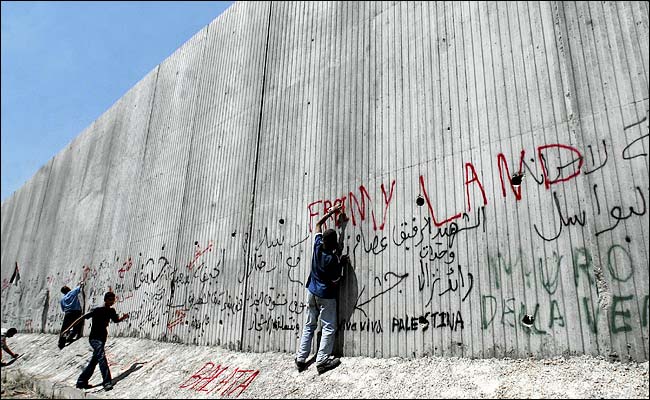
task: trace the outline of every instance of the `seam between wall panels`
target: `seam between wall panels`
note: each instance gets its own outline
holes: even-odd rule
[[[99,235],[99,229],[102,223],[102,219],[106,202],[107,186],[111,169],[111,159],[112,159],[115,137],[118,133],[116,132],[117,116],[112,125],[108,156],[107,155],[108,165],[104,175],[102,184],[103,192],[101,208],[98,218],[96,222],[95,233],[91,248],[90,264],[93,264],[97,243],[97,239]],[[84,303],[82,312],[85,312],[85,292],[84,295]],[[87,173],[88,167],[87,163],[85,174]],[[82,186],[85,181],[85,177],[82,181]],[[121,104],[117,107],[122,108]],[[120,115],[119,111],[117,115]]]
[[[135,199],[139,199],[140,194],[142,190],[141,180],[143,175],[144,165],[148,148],[148,144],[149,136],[151,128],[151,123],[154,109],[155,105],[155,97],[157,92],[157,88],[159,77],[160,67],[161,63],[156,66],[156,77],[153,86],[153,93],[151,97],[150,104],[150,113],[147,124],[146,131],[146,135],[144,145],[144,149],[143,153],[140,167],[137,187],[138,191],[138,195]],[[126,242],[127,246],[130,246],[132,233],[133,232],[130,225],[129,230],[129,236]],[[133,209],[131,202],[129,205],[129,212],[138,211]],[[136,203],[136,207],[139,205]]]
[[[238,347],[240,351],[243,349],[244,331],[246,318],[247,300],[247,296],[250,261],[251,248],[254,216],[256,187],[258,172],[259,153],[261,136],[262,119],[265,89],[266,73],[268,58],[268,52],[270,35],[270,31],[272,8],[272,2],[269,2],[269,8],[267,30],[267,35],[265,47],[264,64],[262,79],[261,96],[256,147],[256,151],[254,165],[254,172],[250,214],[248,236],[248,245],[246,251],[245,273],[241,327],[241,333]]]
[[[37,223],[36,224],[35,230],[37,231],[40,226],[40,222],[42,217],[43,208],[44,208],[45,199],[47,196],[47,192],[50,182],[51,175],[55,157],[50,161],[48,169],[48,174],[42,200]]]

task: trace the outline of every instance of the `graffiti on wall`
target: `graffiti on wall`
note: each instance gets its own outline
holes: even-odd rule
[[[215,394],[224,397],[228,397],[233,396],[238,397],[250,386],[260,373],[260,371],[251,369],[232,368],[228,366],[211,362],[206,362],[199,370],[194,373],[181,384],[178,388],[198,392],[205,392],[206,395],[211,394]]]
[[[99,303],[106,289],[117,293],[117,306],[131,315],[129,329],[135,332],[158,329],[158,339],[201,338],[214,326],[242,324],[244,332],[287,334],[299,338],[305,316],[304,292],[310,264],[314,223],[336,204],[342,204],[342,209],[329,224],[339,232],[341,252],[351,257],[342,291],[338,330],[381,335],[407,335],[463,331],[473,324],[485,331],[497,324],[509,329],[521,329],[530,335],[543,335],[579,323],[595,334],[599,332],[598,320],[605,318],[612,335],[648,328],[648,293],[634,292],[634,274],[647,273],[647,259],[638,259],[643,240],[625,234],[627,224],[642,223],[647,217],[648,187],[641,184],[623,185],[617,198],[591,177],[624,168],[627,164],[647,160],[645,133],[618,147],[602,138],[581,148],[565,143],[542,144],[533,149],[514,149],[515,163],[509,163],[506,153],[498,152],[491,169],[467,160],[459,164],[463,179],[456,188],[461,195],[458,203],[440,201],[436,193],[443,189],[423,171],[410,183],[387,177],[375,184],[367,181],[327,198],[315,199],[304,204],[304,230],[292,238],[269,226],[254,227],[251,236],[231,234],[235,245],[220,243],[213,238],[178,244],[191,256],[177,262],[171,261],[162,242],[155,254],[140,252],[110,256],[94,264],[44,277],[49,292],[56,293],[61,285],[83,279],[88,282],[85,292],[87,304]],[[544,211],[524,222],[533,244],[525,248],[512,233],[505,248],[497,239],[470,253],[495,224],[499,207],[514,207],[526,203],[533,191]],[[245,386],[233,386],[220,378],[227,368],[210,362],[185,382],[183,389],[231,394]],[[3,279],[3,301],[16,302],[8,294],[18,283],[37,286],[42,277]],[[62,318],[57,302],[51,301],[42,325],[57,330]],[[396,203],[406,189],[417,196],[409,207],[417,210],[417,216],[405,217],[403,204]],[[612,293],[608,310],[603,310],[596,298],[604,282],[617,283],[606,288]],[[412,298],[407,310],[387,310],[382,305],[391,298]],[[226,268],[226,263],[251,246],[246,268]],[[568,273],[579,295],[570,300],[563,297],[562,277]],[[224,282],[253,282],[278,282],[267,287],[247,287],[238,292]],[[521,276],[521,291],[540,294],[533,300],[512,293],[513,278]],[[559,243],[577,230],[583,233],[583,243],[572,241],[572,249]],[[580,309],[580,322],[567,318],[567,308]],[[25,330],[37,329],[32,318],[23,321]],[[567,200],[570,194],[585,201],[575,204]],[[486,175],[493,173],[495,186],[490,188]],[[533,324],[522,322],[531,315]],[[274,279],[257,280],[264,275]]]

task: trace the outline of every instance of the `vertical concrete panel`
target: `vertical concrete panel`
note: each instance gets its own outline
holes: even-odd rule
[[[342,203],[346,215],[326,222],[340,234],[341,253],[350,255],[339,290],[335,354],[378,356],[547,357],[564,354],[589,354],[640,360],[648,359],[648,124],[648,6],[641,2],[307,2],[239,2],[216,19],[157,67],[2,205],[3,321],[28,329],[58,330],[60,315],[52,298],[60,285],[88,275],[87,304],[97,303],[106,289],[117,291],[119,311],[133,314],[128,325],[120,325],[113,333],[250,351],[295,351],[305,320],[306,283],[310,269],[315,223],[333,204]],[[20,283],[9,282],[16,262],[24,266]],[[520,186],[510,181],[519,172],[525,173]],[[315,353],[321,334],[317,332],[311,347]]]
[[[34,231],[38,223],[40,203],[43,199],[43,194],[45,190],[49,173],[49,166],[43,166],[37,173],[28,185],[23,186],[10,197],[10,201],[4,203],[2,212],[4,216],[2,230],[2,242],[3,249],[2,254],[3,262],[11,263],[9,260],[25,260],[29,255],[29,251],[32,245]]]
[[[52,215],[46,221],[46,225],[39,227],[39,246],[36,246],[36,253],[33,261],[35,265],[41,265],[44,270],[40,276],[39,283],[45,283],[41,290],[50,292],[53,298],[60,295],[59,289],[64,285],[70,285],[74,281],[77,268],[70,265],[70,261],[75,254],[76,246],[74,242],[75,231],[79,228],[79,221],[76,213],[81,185],[88,159],[89,146],[93,138],[90,134],[94,131],[94,123],[72,142],[63,152],[63,157],[53,164],[50,182],[43,212]],[[60,306],[55,302],[51,302],[49,310],[52,315],[60,317]],[[78,259],[77,263],[82,264],[82,260]],[[50,192],[49,187],[55,189]],[[51,208],[47,209],[50,204]]]
[[[627,273],[622,282],[615,269],[608,268],[613,265],[630,265],[629,250],[637,247],[626,240],[634,240],[629,235],[630,231],[640,233],[639,240],[644,231],[634,229],[635,220],[626,221],[623,226],[613,229],[609,229],[616,220],[612,220],[611,214],[607,211],[617,207],[635,206],[632,200],[636,194],[633,171],[628,169],[631,165],[625,159],[621,159],[623,149],[627,146],[627,142],[621,132],[625,125],[619,87],[625,84],[624,74],[620,72],[621,64],[613,60],[614,54],[619,51],[614,37],[610,37],[607,12],[601,5],[590,3],[585,11],[590,16],[588,21],[592,36],[587,38],[591,41],[589,48],[593,49],[592,58],[599,75],[599,80],[595,86],[602,88],[602,95],[593,96],[606,104],[614,104],[595,116],[597,123],[596,130],[598,137],[602,137],[610,147],[615,161],[611,167],[602,169],[604,183],[599,196],[598,188],[594,188],[594,196],[599,206],[605,206],[603,216],[597,217],[596,236],[599,240],[598,252],[601,265],[606,266],[604,279],[611,301],[605,308],[609,327],[609,333],[612,344],[611,353],[620,356],[633,352],[646,352],[647,344],[634,342],[629,336],[634,318],[634,307],[630,306],[635,296],[630,293],[634,289]],[[621,247],[625,248],[622,259],[610,258],[615,253],[621,250]],[[640,340],[643,335],[635,335]],[[642,326],[640,319],[638,324],[633,325]],[[639,309],[644,307],[639,303]]]
[[[11,196],[9,201],[3,204],[3,233],[2,254],[3,262],[10,266],[2,276],[2,302],[3,324],[10,320],[16,321],[17,327],[30,331],[42,331],[47,324],[48,314],[46,305],[48,297],[46,290],[38,291],[39,297],[38,301],[32,301],[25,289],[42,283],[40,276],[44,268],[39,268],[32,262],[35,240],[40,217],[40,212],[49,177],[50,164],[40,168],[33,178]],[[31,309],[27,312],[22,312],[21,305],[29,302]]]
[[[251,244],[248,256],[249,268],[249,295],[246,302],[247,310],[243,325],[245,330],[243,348],[258,351],[265,349],[280,351],[291,351],[295,347],[302,321],[297,320],[298,313],[302,313],[303,309],[296,310],[297,300],[305,281],[303,276],[294,274],[295,269],[305,257],[301,255],[302,249],[296,245],[305,235],[295,229],[299,220],[295,211],[300,209],[296,196],[301,194],[300,182],[305,175],[297,160],[301,149],[299,142],[302,132],[299,124],[308,100],[295,94],[301,91],[306,79],[296,62],[303,49],[305,36],[297,33],[303,29],[305,5],[295,3],[272,3],[269,10],[269,22],[268,47],[266,51],[265,82],[258,147],[257,172],[254,191],[255,197],[255,208],[252,215]]]
[[[548,32],[553,32],[548,16],[547,4],[535,4],[528,7],[528,13],[533,23],[531,27],[531,35],[535,49],[534,65],[537,81],[540,85],[538,112],[542,115],[542,129],[537,138],[537,143],[549,145],[556,143],[571,144],[565,134],[565,128],[560,121],[567,118],[561,116],[563,101],[555,101],[563,96],[557,84],[562,82],[556,70],[557,58],[551,53],[556,45],[550,43]],[[562,264],[566,243],[571,244],[571,232],[565,232],[565,240],[544,242],[543,253],[536,257],[539,275],[543,290],[543,298],[547,302],[549,315],[546,346],[550,347],[552,352],[557,352],[564,348],[568,352],[572,351],[568,336],[567,320],[579,320],[567,314],[567,308],[565,303],[563,279],[568,271]],[[566,186],[557,189],[551,188],[542,193],[540,199],[544,215],[554,215],[553,200],[563,192]],[[539,156],[539,162],[544,162],[551,170],[551,165],[562,165],[572,160],[558,150],[553,149]],[[548,232],[557,232],[560,223],[553,217],[552,224],[547,224]]]
[[[640,120],[635,107],[630,107],[634,91],[631,90],[627,64],[627,60],[619,60],[620,57],[626,58],[620,43],[612,18],[616,17],[616,11],[599,4],[590,4],[590,10],[593,21],[598,60],[602,73],[602,78],[608,86],[605,94],[606,102],[617,105],[609,108],[605,112],[608,135],[611,139],[613,154],[621,154],[623,161],[614,164],[615,168],[609,178],[609,182],[617,182],[617,186],[609,185],[613,193],[606,191],[607,200],[611,202],[607,208],[620,207],[627,209],[633,207],[639,210],[643,196],[641,187],[645,181],[636,180],[647,174],[647,159],[644,167],[641,163],[632,164],[623,152],[632,139],[632,135],[627,136],[625,127]],[[604,240],[610,239],[607,252],[601,251],[601,262],[606,262],[610,273],[611,280],[612,308],[608,310],[613,351],[620,356],[631,355],[636,357],[643,352],[647,356],[647,344],[642,335],[632,333],[632,326],[642,326],[641,311],[644,307],[641,292],[637,294],[634,273],[621,275],[617,272],[629,267],[633,271],[634,260],[647,259],[647,246],[639,246],[635,241],[640,240],[647,244],[647,232],[641,228],[648,223],[635,218],[629,221],[625,218],[624,226],[614,229],[603,235]],[[648,110],[647,99],[644,104]],[[615,252],[622,256],[616,258]],[[646,281],[647,277],[639,280]]]
[[[114,139],[120,129],[119,117],[122,111],[122,101],[118,101],[92,124],[92,129],[81,137],[87,139],[80,144],[86,154],[85,158],[76,158],[84,161],[79,179],[74,184],[78,190],[77,196],[68,201],[72,206],[66,218],[71,221],[71,229],[67,234],[71,241],[62,264],[57,266],[63,278],[61,284],[52,287],[53,299],[59,299],[61,295],[57,289],[64,285],[74,288],[85,275],[89,281],[82,297],[86,309],[103,304],[103,294],[110,289],[115,289],[113,283],[108,279],[112,276],[111,263],[114,253],[98,259],[95,252],[96,238],[105,202],[106,184],[110,171],[110,161]],[[50,307],[52,314],[61,316],[59,301],[52,301]],[[61,327],[56,324],[52,328],[56,332]]]
[[[268,20],[268,5],[250,7],[238,2],[219,19],[209,26],[204,59],[202,78],[198,93],[197,116],[194,124],[195,134],[190,151],[187,174],[187,185],[179,238],[183,246],[179,273],[184,273],[189,278],[176,284],[175,292],[181,295],[172,303],[180,308],[179,320],[186,323],[170,325],[169,330],[193,343],[226,346],[234,350],[241,347],[242,323],[247,296],[253,296],[246,291],[246,256],[255,168],[256,145],[259,128],[260,104]],[[239,26],[252,26],[254,30],[239,30]]]
[[[194,128],[195,110],[198,86],[201,80],[202,62],[205,45],[206,28],[204,28],[161,64],[158,68],[150,122],[148,128],[143,164],[138,181],[138,191],[130,224],[130,238],[124,259],[131,258],[135,269],[132,275],[134,287],[141,295],[155,293],[155,301],[144,301],[139,310],[138,318],[148,322],[139,332],[141,336],[158,340],[181,340],[166,328],[178,317],[174,306],[177,299],[174,290],[176,281],[182,281],[186,276],[179,266],[182,262],[179,256],[183,244],[178,242],[185,192],[187,168]]]
[[[507,245],[509,233],[519,238],[519,208],[509,209],[506,197],[512,199],[513,194],[508,187],[507,196],[501,185],[503,181],[508,182],[511,176],[510,172],[502,172],[498,167],[492,169],[489,175],[490,184],[493,188],[489,202],[494,203],[499,227],[499,245],[489,250],[487,258],[487,266],[500,274],[503,292],[501,304],[505,312],[502,323],[506,333],[506,354],[522,357],[529,351],[526,335],[522,331],[518,317],[520,304],[525,304],[525,286],[521,269],[522,255],[520,243],[513,246]],[[512,117],[517,115],[514,83],[511,78],[514,73],[511,56],[512,48],[509,29],[507,25],[507,5],[502,3],[489,4],[488,20],[490,28],[489,32],[491,56],[494,61],[493,72],[493,80],[496,98],[496,125],[493,131],[499,139],[493,145],[488,158],[491,165],[498,166],[499,161],[503,162],[509,171],[515,172],[519,168],[517,154],[509,150],[517,147],[513,138],[514,133],[518,131],[518,127],[513,127],[516,123]]]
[[[567,108],[568,126],[572,135],[572,143],[574,147],[584,142],[587,135],[578,116],[589,113],[590,104],[578,102],[577,99],[584,97],[579,93],[586,89],[581,79],[587,76],[584,72],[584,57],[579,40],[579,25],[576,19],[576,10],[573,4],[568,4],[560,8],[556,3],[553,7],[555,22],[555,32],[563,70],[562,75],[564,86],[564,97]],[[598,340],[597,329],[594,318],[594,301],[598,296],[592,285],[593,279],[589,274],[589,270],[583,280],[579,276],[585,273],[581,270],[591,262],[591,255],[595,249],[593,241],[588,233],[595,228],[590,219],[585,219],[583,227],[576,240],[572,238],[570,263],[573,273],[568,287],[575,288],[575,296],[570,297],[575,304],[580,322],[580,330],[582,338],[582,351],[598,355],[600,345]],[[574,186],[579,194],[579,203],[583,213],[590,211],[589,202],[590,187],[588,182]],[[594,171],[590,169],[584,171],[586,176]],[[578,338],[577,329],[571,337]]]
[[[112,334],[127,334],[135,336],[144,329],[150,328],[142,316],[142,309],[160,294],[153,291],[149,293],[135,290],[141,283],[133,278],[142,262],[142,256],[130,252],[130,239],[133,232],[139,225],[132,222],[135,217],[136,207],[140,193],[139,180],[141,175],[157,75],[157,68],[124,95],[113,108],[113,127],[110,132],[111,142],[101,169],[104,175],[97,179],[102,179],[104,192],[101,211],[96,214],[97,229],[89,239],[92,240],[92,253],[84,264],[83,274],[87,282],[83,292],[85,310],[100,304],[106,291],[111,290],[116,294],[116,309],[119,313],[130,312],[130,318],[127,323],[120,324],[112,330]]]

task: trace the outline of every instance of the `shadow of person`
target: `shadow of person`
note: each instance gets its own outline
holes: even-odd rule
[[[2,366],[8,366],[14,363],[17,359],[21,357],[22,355],[17,356],[19,357],[13,358],[7,362],[2,361],[2,364],[0,364]]]
[[[78,337],[76,337],[68,340],[65,342],[63,347],[66,347],[70,345],[80,339],[84,337],[82,336]]]
[[[358,299],[358,282],[355,270],[349,257],[348,262],[343,265],[341,281],[340,280],[337,301],[337,327],[333,355],[339,357],[344,354],[345,337],[346,333],[345,326],[354,312]],[[339,224],[341,229],[338,246],[339,254],[343,254],[345,233],[349,220],[343,212],[339,217]],[[349,246],[345,254],[349,255]]]
[[[114,385],[118,382],[124,379],[132,373],[142,368],[144,364],[144,363],[137,362],[133,364],[125,371],[124,371],[114,378],[112,379],[111,383]]]
[[[358,282],[355,270],[349,262],[344,267],[344,273],[339,290],[337,305],[337,319],[338,321],[333,355],[338,357],[343,356],[345,343],[346,329],[346,325],[354,312],[358,299]]]

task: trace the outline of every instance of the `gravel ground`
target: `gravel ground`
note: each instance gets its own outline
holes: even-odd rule
[[[539,360],[531,359],[475,359],[428,357],[418,359],[351,357],[343,357],[339,367],[319,376],[313,363],[306,371],[299,373],[294,366],[293,355],[284,353],[241,353],[215,347],[192,346],[131,338],[108,338],[107,349],[113,378],[122,377],[111,392],[105,392],[101,388],[90,391],[98,398],[222,398],[220,391],[188,387],[184,384],[209,362],[233,368],[257,370],[258,374],[245,389],[229,396],[240,398],[542,398],[649,398],[649,363],[620,362],[588,356]],[[82,394],[74,389],[74,382],[90,356],[90,348],[86,340],[76,342],[62,351],[58,350],[55,335],[26,334],[16,338],[15,351],[25,355],[10,367],[3,367],[3,398],[9,398],[5,393],[5,379],[9,370],[51,383],[50,387],[71,389],[66,398],[78,398]],[[99,383],[101,378],[97,370],[90,383]],[[18,385],[13,394],[25,390]]]
[[[29,380],[24,377],[15,381],[2,379],[2,386],[0,392],[0,398],[5,399],[41,399],[48,398],[34,391]]]
[[[566,359],[558,358],[543,360],[518,360],[504,359],[477,360],[450,358],[425,358],[414,360],[392,359],[349,358],[336,370],[322,376],[325,385],[306,385],[290,395],[300,398],[501,398],[649,398],[648,375],[648,363],[633,364],[614,363],[601,359],[584,356]],[[275,387],[266,388],[270,397],[285,397],[288,393],[282,382]]]

